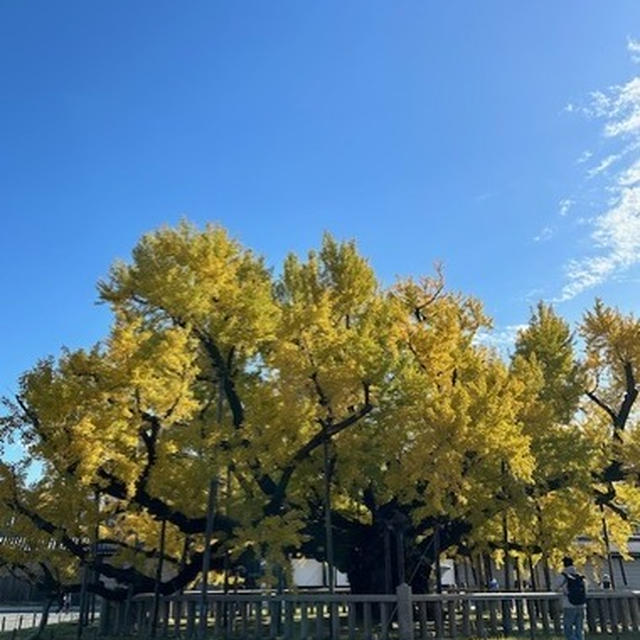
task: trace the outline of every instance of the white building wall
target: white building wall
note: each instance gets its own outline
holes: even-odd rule
[[[293,580],[296,586],[301,587],[324,587],[328,586],[327,568],[325,563],[321,563],[314,559],[302,558],[296,558],[292,560],[293,576]],[[339,571],[335,570],[335,583],[336,587],[349,587],[347,575]]]

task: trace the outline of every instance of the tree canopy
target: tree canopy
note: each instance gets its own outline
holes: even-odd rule
[[[574,332],[552,307],[540,302],[507,358],[487,346],[481,337],[491,323],[477,298],[448,290],[441,270],[384,287],[353,242],[339,242],[329,235],[303,259],[291,254],[276,272],[217,225],[199,229],[185,222],[144,235],[127,263],[117,262],[98,287],[100,301],[110,306],[114,322],[100,344],[42,359],[21,377],[17,396],[5,399],[2,435],[23,442],[26,459],[40,461],[43,470],[36,482],[26,482],[26,462],[2,464],[0,483],[4,536],[0,557],[7,565],[26,568],[41,562],[41,575],[54,576],[59,584],[73,583],[84,566],[101,577],[90,588],[112,598],[154,589],[154,570],[161,555],[167,568],[159,590],[167,594],[192,584],[202,569],[209,488],[213,479],[218,487],[210,550],[213,570],[265,560],[267,567],[286,567],[293,552],[326,559],[328,521],[337,567],[347,572],[354,591],[383,591],[389,578],[389,532],[403,530],[408,575],[417,588],[428,588],[429,569],[439,554],[491,553],[500,561],[552,560],[571,549],[580,557],[603,555],[602,526],[622,551],[640,513],[637,371],[640,366],[640,320],[597,301]],[[159,547],[161,523],[166,523],[166,545]]]

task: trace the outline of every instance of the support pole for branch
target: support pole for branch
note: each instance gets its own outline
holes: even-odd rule
[[[509,554],[508,524],[508,522],[506,510],[503,515],[503,520],[502,524],[503,530],[504,562],[504,590],[508,592],[511,588],[511,566]]]
[[[505,509],[502,520],[504,553],[504,582],[503,591],[511,591],[511,566],[509,552],[508,511]],[[510,634],[512,630],[511,605],[511,600],[503,600],[501,604],[502,612],[503,628],[506,634]],[[506,466],[502,470],[506,470]]]
[[[548,558],[546,551],[543,554],[543,572],[545,581],[546,591],[552,591],[552,585],[550,568]]]
[[[198,636],[201,640],[205,637],[207,628],[208,606],[208,576],[211,564],[211,545],[216,507],[218,484],[218,478],[216,473],[210,479],[208,491],[204,548],[202,570],[201,592],[200,596]],[[223,402],[225,395],[223,378],[220,374],[218,384],[217,409],[217,421],[219,425],[222,423],[223,413]]]
[[[621,555],[618,557],[621,575],[625,589],[629,587],[628,582],[626,571],[624,565],[624,561]]]
[[[478,552],[475,559],[477,568],[477,585],[481,590],[486,590],[488,584],[488,580],[485,574],[485,568],[483,565],[483,556],[481,552]]]
[[[324,482],[324,513],[326,545],[326,556],[328,568],[328,581],[329,593],[333,594],[335,589],[334,578],[333,535],[331,513],[331,487],[329,449],[329,438],[326,425],[324,427],[325,433],[323,442]]]
[[[390,524],[385,519],[384,524],[383,536],[384,542],[384,558],[385,580],[385,593],[390,594],[392,593],[392,571],[391,552],[390,529]]]
[[[163,519],[161,524],[160,541],[159,547],[160,551],[156,571],[154,590],[154,594],[151,625],[151,636],[153,639],[156,635],[158,620],[160,593],[160,587],[162,579],[163,564],[165,549],[166,525],[166,519]]]
[[[504,550],[504,590],[509,591],[511,588],[511,570],[509,552],[508,510],[505,508],[503,512],[502,519],[503,548]],[[507,463],[503,460],[501,464],[501,471],[503,482],[502,492],[506,497],[507,491],[507,474],[508,470]]]
[[[86,606],[87,596],[87,592],[88,570],[86,565],[83,566],[79,603],[79,610],[78,621],[76,629],[76,638],[79,640],[82,636]]]
[[[100,491],[95,491],[96,515],[96,525],[94,531],[94,547],[93,551],[96,567],[98,567],[101,561],[99,553],[100,514]],[[91,623],[95,623],[96,609],[96,594],[95,592],[91,594],[91,604],[90,619]],[[97,569],[93,573],[93,582],[96,589],[100,582],[100,575]],[[89,620],[89,611],[87,611],[87,623]]]
[[[529,570],[530,570],[531,589],[534,591],[538,591],[538,584],[537,577],[535,571],[531,554],[529,554],[528,557]]]
[[[229,549],[226,549],[224,557],[223,572],[223,592],[225,595],[229,592],[230,572],[231,553]],[[229,515],[229,510],[231,491],[231,469],[228,465],[226,470],[225,491],[225,513]],[[220,496],[218,508],[220,509],[222,501]],[[226,608],[225,610],[225,616],[226,614]]]
[[[612,560],[610,542],[606,520],[603,506],[601,503],[600,508],[602,520],[603,535],[606,547],[607,561],[609,569],[612,590],[616,591],[616,582],[614,573],[614,569]]]
[[[440,525],[439,523],[435,525],[434,538],[434,550],[436,573],[436,588],[438,594],[442,593],[442,576],[440,555],[441,551],[440,536]]]
[[[405,517],[400,511],[395,511],[395,512],[391,520],[393,525],[396,541],[396,559],[398,570],[398,585],[406,584],[405,546],[404,535],[405,528],[407,524]]]
[[[208,602],[207,596],[208,586],[208,574],[210,570],[211,548],[211,542],[213,530],[217,489],[217,477],[214,476],[210,481],[208,497],[206,526],[205,535],[205,545],[203,557],[201,593],[200,598],[199,637],[203,639],[206,633]]]

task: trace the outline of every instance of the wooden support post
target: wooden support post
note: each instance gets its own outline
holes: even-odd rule
[[[397,608],[399,636],[399,640],[413,640],[414,634],[413,609],[411,587],[405,583],[398,585],[396,592],[397,596]]]
[[[420,624],[421,640],[428,640],[429,635],[427,613],[427,603],[422,600],[419,604],[419,616]]]

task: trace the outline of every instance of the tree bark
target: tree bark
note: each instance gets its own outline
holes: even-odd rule
[[[41,618],[38,625],[33,633],[30,634],[27,638],[27,640],[37,640],[42,637],[44,631],[48,622],[49,613],[55,598],[50,596],[44,601],[42,609]]]

